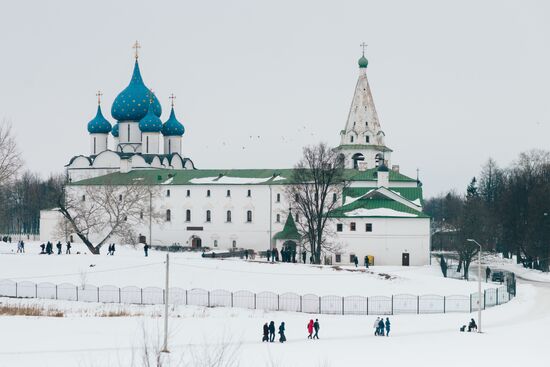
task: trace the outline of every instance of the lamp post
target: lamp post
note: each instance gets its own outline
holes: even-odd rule
[[[482,298],[481,285],[481,256],[482,246],[476,240],[472,239],[467,239],[467,241],[472,242],[479,246],[478,259],[478,313],[478,333],[482,333],[481,312],[482,307],[481,302]]]

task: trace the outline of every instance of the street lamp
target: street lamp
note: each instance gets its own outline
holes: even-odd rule
[[[478,267],[478,329],[478,333],[482,333],[481,318],[481,308],[482,310],[481,301],[482,297],[481,286],[481,256],[482,246],[478,242],[473,239],[467,239],[467,241],[472,242],[479,246],[478,259],[479,264]]]

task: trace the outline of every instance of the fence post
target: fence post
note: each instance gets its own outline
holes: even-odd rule
[[[499,303],[498,290],[498,289],[497,287],[496,290],[496,301],[495,303],[498,307]]]
[[[119,287],[118,289],[119,293],[118,291],[119,295],[119,299],[118,303],[122,303],[121,300],[121,288]]]
[[[17,299],[18,295],[18,284],[16,281],[15,286],[15,296]]]
[[[100,287],[97,287],[97,302],[100,302]]]
[[[58,286],[56,283],[55,288],[55,298],[57,301],[58,297]]]
[[[165,295],[165,291],[163,288],[162,292],[163,290],[163,295],[162,304],[165,304],[166,301],[164,300],[166,300]]]
[[[321,310],[321,296],[318,297],[319,301],[319,313],[321,314],[322,313]]]
[[[484,300],[483,309],[486,309],[486,290],[484,290],[483,298]],[[481,303],[480,306],[481,308]]]
[[[446,311],[446,296],[443,296],[443,312],[445,315]]]
[[[140,304],[143,304],[143,288],[140,288]]]
[[[345,308],[344,297],[342,297],[342,315],[345,315]]]
[[[185,293],[185,304],[188,305],[188,291],[186,288]]]
[[[35,282],[35,298],[38,298],[37,292],[38,288],[37,284]]]
[[[392,293],[391,300],[391,313],[393,316],[394,312],[394,304],[393,297],[394,297]]]
[[[369,297],[365,297],[367,298],[367,315],[369,315]]]
[[[419,309],[419,295],[417,295],[417,314],[420,314]]]
[[[78,294],[78,285],[74,288],[76,288],[76,301],[80,300],[79,299]]]
[[[302,299],[302,295],[300,295],[300,312],[303,312]]]
[[[277,294],[277,309],[279,312],[280,308],[280,296],[281,295]]]
[[[233,292],[232,291],[231,294],[231,307],[235,307],[233,306],[234,304],[233,296],[234,297]]]
[[[210,291],[208,291],[208,294],[207,292],[208,296],[207,303],[208,307],[210,307]]]
[[[470,294],[470,314],[472,311],[472,294]]]
[[[257,305],[256,297],[256,293],[254,293],[254,309],[256,309]]]

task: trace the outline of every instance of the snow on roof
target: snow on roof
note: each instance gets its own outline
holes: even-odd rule
[[[217,176],[213,177],[194,178],[188,181],[193,184],[256,184],[265,182],[271,179],[271,177],[263,178],[254,178],[236,177],[224,176],[220,177]]]
[[[374,217],[378,216],[389,217],[418,217],[418,215],[413,214],[399,211],[387,208],[381,208],[371,209],[360,208],[344,213],[345,216],[350,217],[365,217],[370,216]]]

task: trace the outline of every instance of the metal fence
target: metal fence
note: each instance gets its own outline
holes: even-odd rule
[[[312,294],[301,295],[293,293],[278,294],[271,292],[263,292],[255,293],[244,290],[235,291],[217,290],[169,288],[169,303],[176,305],[188,305],[210,307],[232,307],[273,311],[285,311],[324,314],[361,315],[426,314],[478,311],[478,294],[442,296],[438,295],[420,295],[401,294],[390,296],[338,296],[332,295],[320,296]],[[27,281],[16,282],[9,280],[0,280],[0,296],[23,298],[31,298],[110,303],[154,305],[165,303],[165,292],[162,288],[154,287],[141,288],[133,286],[119,287],[107,285],[98,287],[90,284],[79,286],[70,283],[56,284],[46,282],[38,283]],[[515,294],[509,293],[506,285],[497,288],[485,290],[481,302],[481,308],[493,307],[508,302]]]

